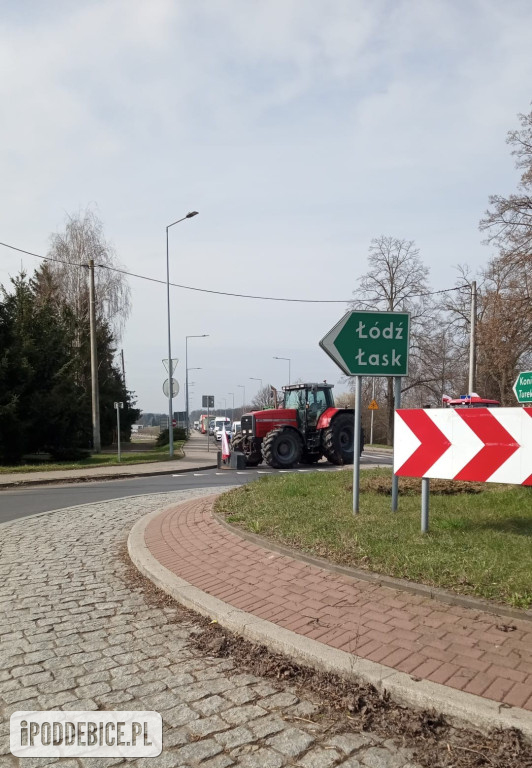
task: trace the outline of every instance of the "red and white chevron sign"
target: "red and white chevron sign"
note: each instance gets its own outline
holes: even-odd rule
[[[400,409],[395,412],[394,463],[394,473],[399,476],[435,478],[528,485],[532,485],[532,408],[447,408],[443,409]]]

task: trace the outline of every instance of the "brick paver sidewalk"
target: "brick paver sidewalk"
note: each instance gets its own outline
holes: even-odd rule
[[[168,510],[153,519],[146,529],[145,541],[153,556],[164,566],[191,584],[235,607],[307,637],[408,674],[503,703],[532,711],[532,623],[526,620],[504,619],[484,611],[444,604],[434,600],[332,572],[262,548],[225,529],[212,516],[213,497],[206,497]]]

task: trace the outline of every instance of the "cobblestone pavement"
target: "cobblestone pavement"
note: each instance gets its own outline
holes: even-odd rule
[[[179,608],[152,606],[138,586],[129,586],[125,580],[127,568],[123,555],[128,532],[139,517],[163,506],[200,495],[204,491],[187,491],[94,504],[4,524],[0,529],[0,768],[19,765],[29,768],[41,766],[133,766],[225,768],[232,765],[244,768],[277,768],[294,765],[310,768],[416,768],[409,751],[365,733],[345,732],[331,736],[324,726],[309,721],[315,707],[310,700],[297,697],[287,683],[279,689],[262,679],[239,672],[233,661],[201,656],[188,642],[196,627],[191,622],[176,623]],[[164,722],[164,751],[158,758],[133,760],[117,758],[70,759],[16,758],[9,753],[9,715],[18,709],[55,709],[71,710],[122,709],[160,711]]]

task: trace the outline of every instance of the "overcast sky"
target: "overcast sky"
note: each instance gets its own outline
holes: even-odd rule
[[[519,179],[505,141],[508,130],[518,127],[517,114],[530,109],[532,75],[531,0],[45,0],[0,0],[0,142],[1,172],[0,241],[46,255],[51,233],[63,229],[66,216],[92,204],[127,270],[166,280],[166,225],[195,209],[200,215],[170,228],[170,280],[194,287],[279,297],[340,300],[338,304],[285,303],[225,297],[171,288],[172,352],[179,360],[176,376],[182,388],[173,409],[184,410],[185,335],[209,334],[209,338],[188,340],[190,372],[190,410],[201,405],[201,394],[214,394],[218,405],[249,402],[262,381],[279,387],[288,382],[288,363],[272,357],[291,358],[291,380],[329,380],[342,392],[341,373],[317,343],[343,315],[359,277],[366,271],[369,241],[383,234],[415,241],[429,270],[432,288],[453,287],[459,262],[478,270],[491,256],[477,229],[490,193],[510,193]],[[166,286],[130,277],[133,305],[123,340],[127,383],[144,411],[166,411],[163,359],[167,357]],[[30,272],[42,262],[0,247],[0,282],[5,284],[22,266]]]

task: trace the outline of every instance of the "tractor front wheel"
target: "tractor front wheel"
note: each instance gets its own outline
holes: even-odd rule
[[[295,430],[283,427],[271,430],[263,440],[262,449],[262,454],[264,459],[269,466],[276,468],[290,468],[300,462],[302,451],[302,444],[300,436]]]
[[[232,439],[230,449],[231,447],[231,452],[243,452],[242,444],[243,442],[243,436],[240,434],[238,434]]]
[[[352,413],[339,413],[331,422],[329,427],[325,430],[323,438],[323,450],[326,457],[331,463],[337,465],[352,464],[354,457],[354,421]]]
[[[236,452],[243,453],[246,459],[246,465],[250,467],[256,467],[261,463],[263,459],[260,451],[253,451],[248,454],[245,452],[243,447],[244,441],[244,436],[239,433],[232,439],[231,446],[231,452]]]

